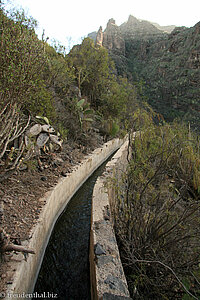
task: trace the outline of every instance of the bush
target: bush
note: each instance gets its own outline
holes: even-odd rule
[[[200,274],[199,270],[200,252],[200,223],[199,212],[200,204],[199,200],[200,172],[199,141],[186,128],[176,124],[160,126],[155,126],[152,121],[144,131],[139,132],[131,143],[132,157],[126,172],[123,177],[119,187],[115,186],[117,197],[116,205],[113,209],[115,221],[115,227],[125,271],[132,297],[139,293],[139,299],[181,299],[185,293],[196,299],[200,296],[199,281]]]

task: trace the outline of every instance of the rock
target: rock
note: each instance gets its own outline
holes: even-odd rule
[[[46,133],[41,133],[38,137],[36,143],[36,145],[40,148],[41,148],[46,144],[49,139],[49,135]]]
[[[115,24],[115,20],[114,19],[110,19],[107,24],[107,26],[104,32],[103,33],[103,40],[102,45],[109,50],[111,50],[119,54],[125,55],[125,42],[124,38],[123,38],[119,27]]]
[[[105,255],[106,253],[106,252],[103,248],[98,242],[94,247],[94,251],[96,255]]]
[[[109,206],[105,206],[107,207],[104,207],[104,219],[106,220],[110,220],[110,215]]]
[[[123,38],[128,39],[137,39],[142,36],[143,38],[155,36],[160,36],[164,34],[164,33],[151,23],[147,21],[141,20],[138,19],[131,15],[130,15],[127,22],[124,23],[120,25],[120,30],[123,37]]]
[[[43,181],[47,181],[47,177],[46,176],[42,176],[40,179]]]
[[[126,288],[126,287],[122,280],[118,278],[113,276],[114,275],[108,275],[106,279],[105,278],[104,283],[109,285],[110,288],[114,290],[118,290],[123,293],[125,294],[127,289]]]
[[[42,126],[40,124],[36,124],[30,128],[26,133],[26,136],[32,137],[30,136],[35,136],[41,133],[42,129]]]
[[[45,132],[50,133],[54,133],[55,131],[55,129],[50,125],[43,125],[42,127],[42,131]]]
[[[114,260],[112,256],[108,256],[102,255],[104,256],[99,256],[98,258],[98,262],[97,263],[99,267],[103,267],[101,266],[106,265],[112,262],[113,264],[114,262]]]
[[[96,38],[96,46],[102,47],[103,45],[103,34],[102,27],[101,25],[97,33]]]
[[[95,42],[96,42],[97,32],[98,31],[95,31],[88,34],[89,39],[90,38]]]
[[[72,97],[73,95],[79,98],[80,100],[81,98],[81,93],[80,89],[76,86],[73,86],[73,84],[70,88],[69,92]]]
[[[19,166],[19,171],[23,171],[28,169],[27,165],[23,164]]]
[[[59,137],[55,135],[50,134],[50,140],[54,143],[60,146],[61,148],[63,141],[60,137]]]
[[[17,149],[19,148],[19,139],[18,138],[14,140],[13,145],[14,143],[14,148]]]

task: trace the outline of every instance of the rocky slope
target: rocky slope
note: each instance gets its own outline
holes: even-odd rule
[[[144,39],[148,39],[154,37],[162,36],[168,31],[173,30],[175,26],[168,26],[167,31],[165,27],[163,27],[157,24],[154,25],[153,23],[135,18],[134,16],[130,15],[127,22],[125,22],[119,26],[117,26],[113,18],[108,21],[105,31],[104,32],[101,25],[98,32],[93,32],[88,34],[88,37],[92,38],[98,46],[103,46],[112,52],[125,55],[126,43],[127,40],[140,38]]]
[[[189,28],[183,27],[176,27],[171,33],[167,33],[165,28],[159,27],[156,23],[155,25],[147,21],[141,21],[130,15],[129,20],[118,27],[113,19],[110,19],[104,32],[101,27],[96,36],[96,43],[100,46],[106,47],[116,64],[119,74],[128,77],[131,81],[140,83],[143,82],[145,87],[145,91],[144,95],[149,103],[160,113],[164,116],[167,121],[171,121],[177,117],[189,121],[194,128],[199,128],[200,96],[200,22],[193,27]]]

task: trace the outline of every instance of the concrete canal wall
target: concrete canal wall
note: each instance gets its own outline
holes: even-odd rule
[[[106,169],[102,176],[97,179],[93,192],[92,207],[91,234],[90,235],[90,266],[91,288],[91,300],[111,300],[118,299],[120,300],[131,299],[129,293],[126,280],[121,262],[118,248],[113,227],[110,205],[115,201],[112,186],[108,184],[105,189],[105,183],[108,178],[112,178],[116,181],[120,177],[128,162],[127,159],[128,151],[128,140],[120,148],[106,166]]]
[[[48,241],[55,223],[58,217],[66,206],[69,201],[79,188],[98,167],[114,152],[125,142],[121,139],[113,139],[102,146],[89,155],[78,165],[74,169],[67,177],[60,179],[57,185],[44,196],[46,203],[41,213],[37,224],[33,229],[31,234],[32,238],[28,241],[26,241],[22,244],[35,251],[36,255],[29,254],[26,262],[22,254],[14,254],[10,262],[10,269],[15,270],[13,275],[12,282],[8,287],[6,299],[8,299],[17,294],[22,294],[22,297],[14,297],[20,299],[24,299],[24,293],[32,293],[33,291],[40,267]],[[97,221],[95,217],[93,221]]]

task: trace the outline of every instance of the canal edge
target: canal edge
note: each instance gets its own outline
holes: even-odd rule
[[[41,212],[37,223],[31,231],[31,240],[23,242],[23,245],[34,250],[36,254],[32,255],[29,254],[26,260],[24,258],[22,254],[15,255],[14,259],[9,262],[10,269],[15,269],[12,279],[12,284],[8,285],[5,299],[10,299],[12,295],[18,295],[17,299],[24,299],[24,294],[32,294],[34,287],[45,251],[47,245],[54,226],[57,219],[73,196],[80,187],[101,164],[124,143],[125,139],[116,138],[106,143],[101,147],[96,149],[83,160],[80,164],[76,165],[66,178],[60,178],[57,185],[46,193],[43,198],[46,202]]]
[[[121,177],[120,176],[125,169],[128,163],[127,158],[129,145],[127,140],[115,154],[111,160],[107,164],[104,173],[98,178],[94,187],[92,201],[91,227],[90,236],[90,271],[91,293],[91,300],[101,300],[118,299],[131,300],[126,279],[120,258],[119,251],[113,227],[110,206],[111,202],[114,201],[114,196],[112,187],[108,186],[105,189],[105,184],[106,178],[112,178],[116,179]]]

